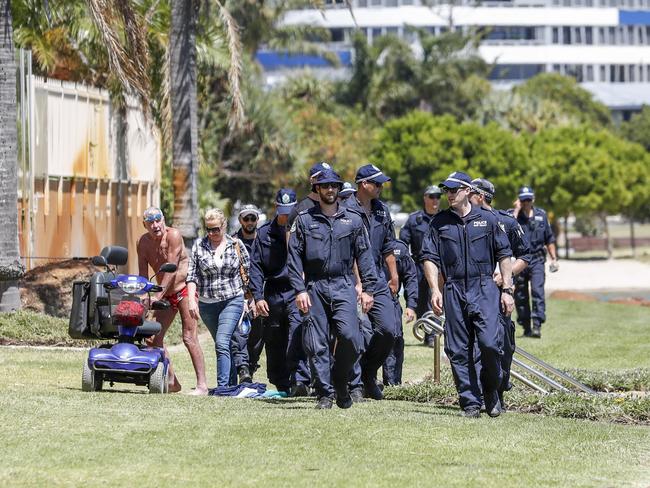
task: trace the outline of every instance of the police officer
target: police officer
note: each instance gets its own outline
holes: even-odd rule
[[[280,391],[285,391],[292,396],[305,396],[309,394],[310,373],[302,345],[302,321],[295,304],[295,295],[289,281],[287,266],[287,230],[288,216],[296,204],[296,193],[290,189],[280,189],[275,197],[276,217],[260,227],[252,247],[250,275],[250,286],[256,305],[257,313],[263,318],[264,330],[263,334],[267,360],[267,375],[270,381]]]
[[[318,399],[317,408],[324,409],[331,408],[335,395],[337,406],[348,409],[352,403],[347,383],[360,350],[360,333],[357,320],[355,280],[353,269],[356,260],[361,282],[361,300],[364,313],[371,309],[377,278],[367,233],[359,216],[339,206],[337,198],[342,182],[339,176],[331,170],[325,170],[315,178],[314,190],[319,195],[320,203],[310,209],[300,212],[291,228],[289,245],[288,268],[289,278],[296,295],[296,305],[304,317],[303,326],[303,344],[311,365]],[[335,360],[332,368],[331,355]]]
[[[514,278],[527,267],[530,260],[528,241],[517,221],[506,210],[496,210],[492,208],[491,203],[495,194],[495,187],[489,180],[479,178],[472,181],[473,188],[470,198],[472,204],[493,212],[501,228],[506,234],[515,260],[512,266],[512,274]],[[510,316],[501,311],[500,318],[502,326],[503,353],[501,365],[503,374],[503,378],[499,390],[499,398],[503,409],[505,410],[503,392],[511,390],[510,375],[512,360],[515,349],[515,326]],[[495,281],[499,287],[502,287],[502,278],[499,272],[495,272]],[[475,361],[480,358],[480,352],[475,346]]]
[[[369,235],[378,282],[374,295],[374,305],[368,316],[371,327],[368,344],[364,343],[365,351],[350,381],[353,401],[362,401],[363,395],[378,400],[383,399],[383,393],[376,383],[377,372],[388,356],[393,346],[398,326],[396,319],[393,298],[398,292],[398,281],[396,261],[393,253],[395,237],[393,222],[388,208],[379,198],[384,184],[390,180],[379,168],[371,164],[367,164],[358,169],[355,179],[357,192],[341,203],[349,210],[360,216]],[[388,275],[383,269],[388,268]]]
[[[529,187],[525,186],[520,188],[518,198],[511,213],[521,226],[529,241],[530,251],[530,260],[528,268],[518,275],[515,282],[515,299],[517,311],[517,322],[524,327],[524,336],[541,338],[541,326],[546,321],[545,308],[545,296],[544,292],[546,251],[550,255],[551,261],[550,269],[554,271],[558,269],[555,237],[551,229],[546,212],[542,209],[533,205],[535,196],[533,190]],[[532,296],[532,315],[529,295],[529,285]]]
[[[261,317],[252,317],[250,331],[244,333],[238,326],[235,330],[231,339],[231,352],[233,369],[230,382],[235,385],[237,375],[240,383],[252,382],[252,375],[259,366],[258,362],[263,346],[263,325]],[[244,244],[250,256],[252,251],[252,246],[257,234],[257,228],[260,212],[256,205],[246,204],[241,206],[238,216],[240,228],[233,236],[241,240]],[[251,301],[247,306],[254,315],[254,305]]]
[[[416,317],[416,309],[418,301],[418,280],[416,267],[415,263],[409,254],[407,244],[400,240],[395,240],[393,252],[396,259],[397,270],[400,289],[403,288],[406,307],[405,315],[407,323],[413,322]],[[402,370],[404,358],[404,339],[402,327],[402,308],[400,303],[399,296],[394,296],[395,315],[395,319],[398,325],[397,333],[392,350],[384,362],[382,370],[383,385],[399,385],[402,381]]]
[[[488,416],[498,416],[501,412],[498,390],[502,379],[501,366],[501,325],[499,319],[499,306],[507,313],[511,313],[514,303],[511,293],[512,282],[511,271],[511,251],[505,232],[501,230],[494,214],[487,210],[471,205],[469,195],[472,188],[472,179],[465,173],[453,172],[441,185],[447,196],[450,208],[440,212],[433,219],[429,236],[424,241],[422,253],[425,274],[432,291],[432,310],[437,314],[445,313],[445,352],[450,361],[463,415],[469,417],[479,417],[483,396]],[[481,352],[481,377],[477,377],[473,354],[475,341]],[[501,292],[492,278],[498,261],[504,286]],[[444,287],[441,293],[439,282],[439,273],[444,281]]]
[[[407,244],[410,248],[411,254],[417,266],[418,286],[418,301],[416,309],[416,314],[418,318],[431,310],[431,293],[423,271],[422,263],[420,259],[421,255],[422,243],[429,230],[429,225],[435,214],[439,213],[442,191],[438,186],[432,185],[425,189],[423,197],[423,208],[410,214],[405,224],[400,231],[399,238]],[[425,337],[425,345],[433,347],[435,334],[427,334]]]
[[[328,163],[320,161],[314,164],[309,171],[309,178],[311,189],[309,194],[295,205],[289,217],[289,226],[291,226],[298,214],[302,211],[313,207],[317,205],[319,201],[318,193],[315,191],[314,183],[317,177],[325,170],[332,170],[332,167]]]

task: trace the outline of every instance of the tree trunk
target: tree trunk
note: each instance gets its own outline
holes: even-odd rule
[[[198,7],[198,0],[172,0],[170,43],[170,89],[172,120],[172,139],[174,210],[174,227],[178,228],[188,248],[198,235],[198,199],[197,190],[198,168],[198,118],[197,95],[196,38]]]
[[[564,217],[564,226],[565,248],[565,259],[569,259],[569,254],[570,244],[568,226],[568,215]]]
[[[607,214],[601,214],[601,217],[606,238],[607,259],[612,259],[613,255],[613,243],[610,231],[607,220]]]
[[[633,258],[636,258],[636,249],[635,232],[634,221],[633,217],[630,217],[629,221],[630,227],[630,242],[632,253]]]
[[[20,259],[20,253],[18,235],[18,221],[17,198],[18,194],[17,121],[16,91],[17,83],[16,69],[12,39],[12,26],[9,0],[0,0],[0,230],[0,312],[20,308],[20,297],[15,282],[24,272]]]

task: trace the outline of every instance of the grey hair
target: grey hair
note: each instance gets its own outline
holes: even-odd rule
[[[226,221],[226,218],[224,212],[220,209],[216,208],[207,209],[204,215],[204,221],[214,220],[218,220],[223,223],[227,222]]]
[[[143,216],[143,220],[145,220],[150,216],[158,214],[162,215],[164,221],[164,215],[161,209],[157,207],[153,206],[151,206],[144,211]]]

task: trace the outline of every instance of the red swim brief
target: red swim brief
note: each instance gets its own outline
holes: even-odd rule
[[[178,309],[178,305],[184,298],[188,297],[188,289],[186,285],[182,290],[164,296],[163,298],[167,300],[170,304],[173,309],[177,311]],[[196,294],[197,301],[198,299],[198,291]]]

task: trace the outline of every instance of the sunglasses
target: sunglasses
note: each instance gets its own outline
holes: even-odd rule
[[[446,187],[442,190],[446,193],[455,194],[459,191],[468,189],[469,188],[462,186],[458,186],[460,187],[452,188],[448,188]]]
[[[336,183],[322,183],[324,184],[319,184],[319,187],[323,189],[334,189],[334,188],[338,189],[342,186],[340,184]]]
[[[257,216],[249,215],[248,216],[242,217],[242,221],[247,222],[255,222],[259,219],[258,218]]]
[[[432,199],[438,200],[440,199],[440,195],[436,194],[428,194],[427,196],[428,198],[434,200]]]
[[[206,231],[208,234],[219,233],[222,231],[221,227],[206,227]]]
[[[144,218],[144,221],[147,222],[151,223],[152,222],[157,222],[157,223],[161,222],[163,217],[162,216],[161,214],[153,214],[155,215],[150,215]]]

